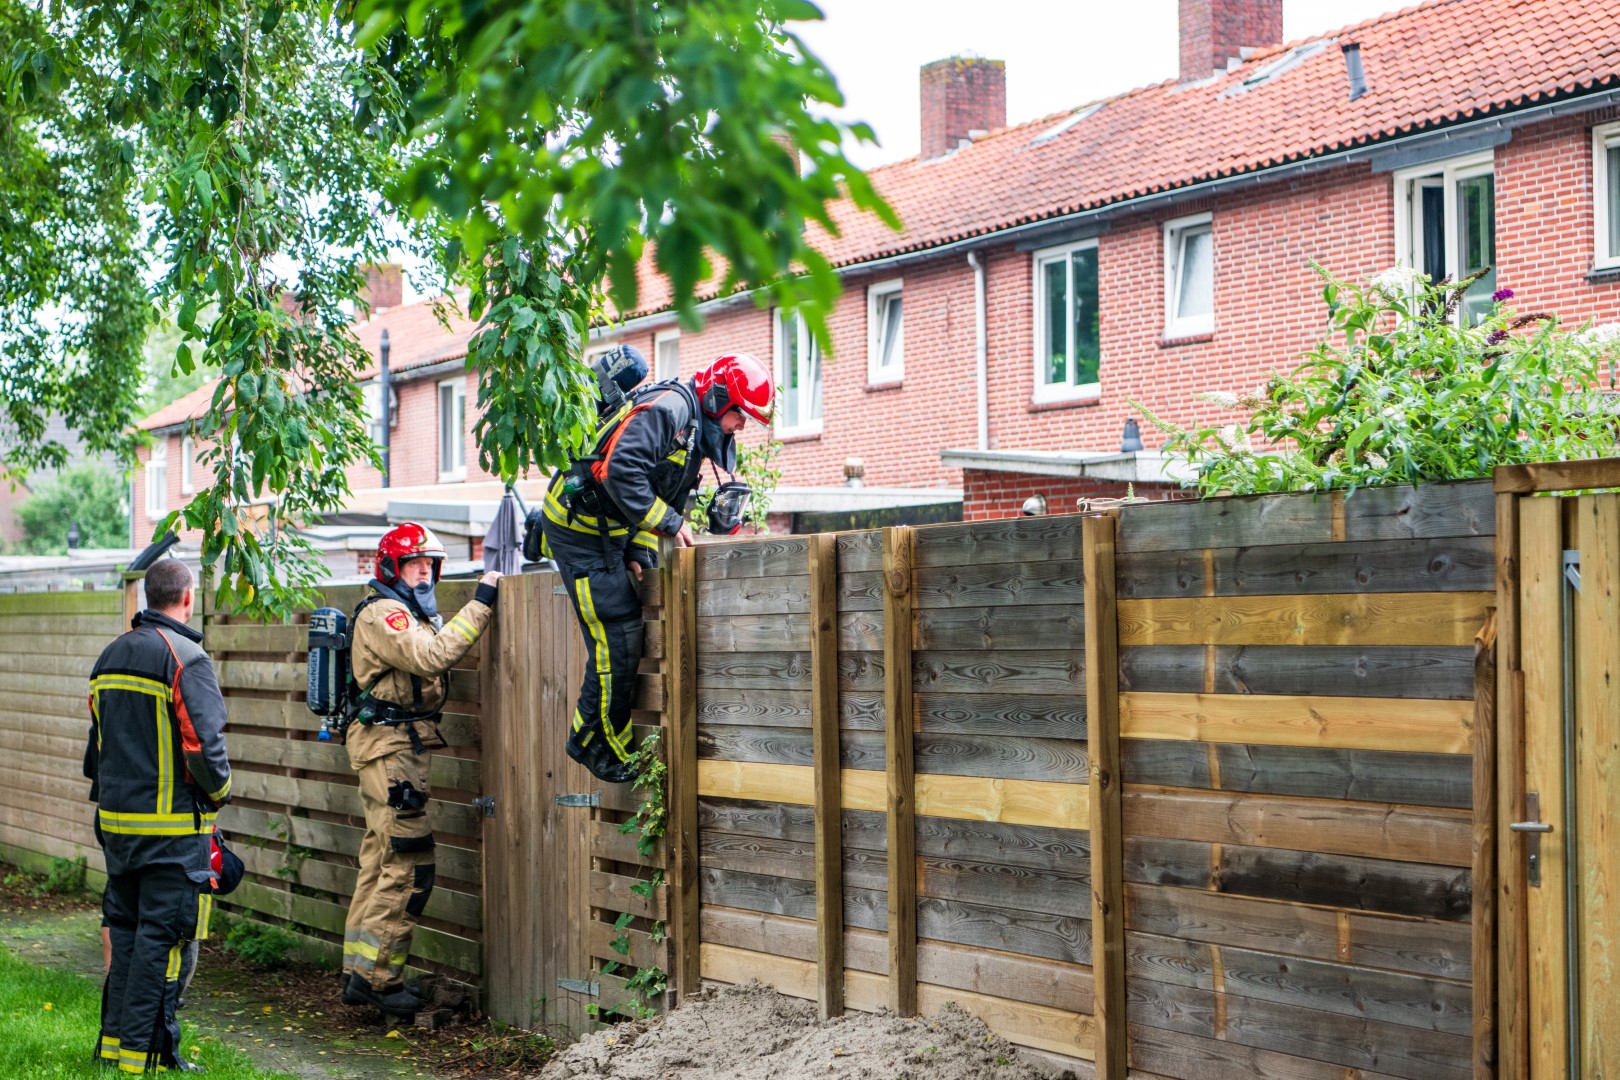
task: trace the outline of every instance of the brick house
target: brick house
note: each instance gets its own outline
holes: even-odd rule
[[[645,271],[637,309],[593,338],[592,349],[629,341],[653,359],[659,375],[690,372],[722,351],[749,351],[774,364],[783,393],[776,426],[785,493],[839,493],[851,458],[861,461],[871,506],[904,499],[935,506],[959,498],[964,518],[1014,514],[1035,494],[1055,513],[1085,494],[1168,494],[1175,482],[1145,424],[1139,450],[1128,442],[1133,400],[1178,423],[1222,418],[1196,392],[1249,389],[1311,347],[1324,317],[1311,261],[1363,281],[1396,262],[1453,277],[1494,265],[1476,293],[1511,285],[1523,310],[1553,310],[1569,321],[1620,319],[1620,50],[1613,38],[1620,0],[1436,0],[1310,39],[1281,43],[1282,0],[1181,0],[1180,77],[1008,128],[1003,66],[993,61],[952,58],[922,69],[922,153],[869,174],[906,224],[901,233],[839,207],[840,234],[813,237],[841,274],[844,291],[831,318],[833,352],[823,359],[801,324],[744,296],[706,298],[701,332],[678,331],[660,278]],[[419,330],[392,332],[395,369],[420,373],[398,387],[411,432],[435,445],[395,448],[395,485],[430,494],[437,480],[467,484],[463,498],[484,498],[469,443],[470,415],[455,413],[468,448],[464,482],[442,468],[455,392],[468,331],[423,330],[409,307],[379,313],[360,330],[369,346],[392,319]],[[177,442],[183,401],[142,423]],[[135,478],[136,533],[141,531],[149,465]],[[161,477],[177,498],[175,468]]]

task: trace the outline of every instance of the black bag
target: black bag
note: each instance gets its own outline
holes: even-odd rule
[[[525,519],[522,546],[522,554],[526,562],[539,562],[542,558],[542,544],[543,510],[540,506],[528,510]]]
[[[245,867],[242,859],[227,847],[222,836],[216,831],[212,837],[212,841],[220,856],[220,866],[216,872],[216,885],[213,890],[215,895],[227,895],[234,891],[240,883],[244,875]]]

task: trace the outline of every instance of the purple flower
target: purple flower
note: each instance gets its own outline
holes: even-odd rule
[[[1510,288],[1502,288],[1495,291],[1492,296],[1493,301],[1499,303],[1510,299],[1515,296],[1515,291]]]
[[[1504,329],[1497,329],[1489,333],[1485,342],[1487,346],[1495,346],[1508,338],[1508,332]],[[1508,292],[1511,296],[1511,290],[1502,290]]]

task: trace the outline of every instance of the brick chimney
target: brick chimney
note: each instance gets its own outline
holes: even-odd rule
[[[925,159],[936,158],[952,150],[974,134],[1006,127],[1006,90],[1004,61],[965,57],[952,57],[925,65],[920,70],[921,114],[921,156]]]
[[[359,298],[369,305],[372,315],[401,305],[403,298],[403,266],[396,264],[369,264],[363,268],[365,279]]]
[[[1201,80],[1226,69],[1230,59],[1240,57],[1244,49],[1257,49],[1281,44],[1283,37],[1283,0],[1179,0],[1180,48],[1180,81],[1184,83]]]

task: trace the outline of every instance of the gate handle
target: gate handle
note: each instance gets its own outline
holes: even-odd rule
[[[1522,833],[1551,833],[1554,829],[1553,824],[1534,821],[1514,822],[1508,826],[1511,831]]]

